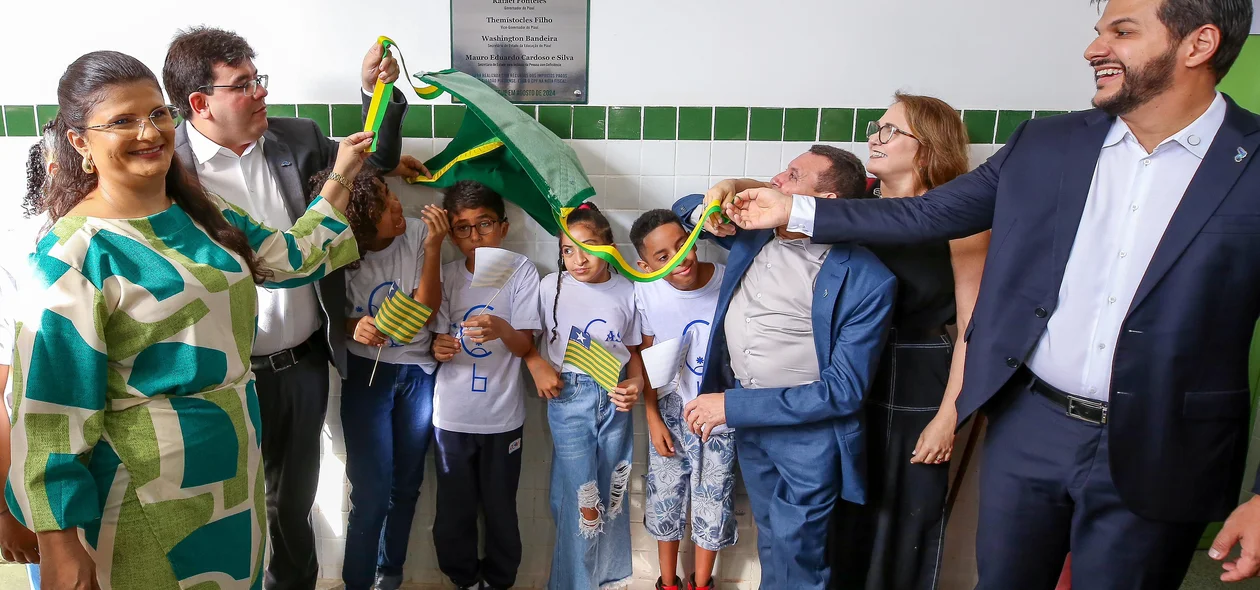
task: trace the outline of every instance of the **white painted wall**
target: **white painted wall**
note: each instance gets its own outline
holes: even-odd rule
[[[639,0],[633,1],[591,0],[590,95],[596,105],[880,106],[898,87],[941,96],[958,108],[1076,109],[1086,107],[1091,79],[1081,56],[1099,12],[1088,0],[1046,3],[1003,0],[777,0]],[[56,82],[67,64],[86,51],[111,48],[134,55],[159,72],[167,43],[178,28],[201,23],[233,29],[246,37],[259,53],[258,66],[271,76],[273,103],[356,103],[354,72],[366,48],[382,33],[398,41],[413,73],[449,67],[449,0],[377,0],[373,2],[220,0],[206,5],[162,4],[132,0],[111,1],[68,0],[54,4],[16,0],[7,4],[5,34],[0,37],[0,55],[5,55],[5,76],[0,85],[0,104],[53,104]],[[43,17],[52,9],[60,18]]]

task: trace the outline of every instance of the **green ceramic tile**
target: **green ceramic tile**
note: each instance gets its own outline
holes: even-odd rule
[[[864,142],[868,141],[867,128],[870,121],[878,121],[887,109],[880,108],[878,109],[857,109],[855,117],[854,136],[853,141],[858,142]]]
[[[636,140],[641,139],[642,107],[608,107],[608,139]]]
[[[288,117],[292,118],[297,116],[297,110],[295,105],[287,104],[267,104],[267,113],[269,117]]]
[[[748,136],[749,108],[745,107],[716,107],[714,119],[714,140],[746,140]]]
[[[56,117],[59,110],[58,105],[36,105],[36,115],[37,131],[42,131],[44,125]]]
[[[714,109],[710,107],[678,107],[678,132],[677,136],[679,140],[703,140],[707,141],[712,139]]]
[[[331,108],[332,137],[344,137],[363,130],[362,104],[333,104]]]
[[[1038,119],[1043,118],[1065,114],[1066,114],[1070,111],[1056,110],[1036,110],[1033,117]]]
[[[574,106],[573,111],[573,139],[606,139],[606,107],[600,106]]]
[[[572,137],[572,108],[568,106],[548,106],[544,105],[539,107],[538,112],[538,120],[561,139],[568,139]]]
[[[968,130],[970,142],[974,144],[991,144],[994,140],[998,111],[992,110],[966,110],[963,115],[964,123]]]
[[[321,129],[325,135],[331,135],[329,105],[325,104],[301,104],[297,106],[297,116],[314,120]]]
[[[1003,110],[999,112],[997,126],[997,132],[994,143],[1005,144],[1010,137],[1020,124],[1032,118],[1033,114],[1032,111],[1019,111]]]
[[[7,136],[14,137],[32,137],[38,135],[37,131],[34,106],[26,105],[5,105],[4,110]]]
[[[854,108],[822,108],[820,115],[817,138],[819,141],[836,142],[849,142],[853,140],[854,118]]]
[[[785,110],[783,136],[783,141],[815,141],[818,136],[819,109],[813,108],[789,108]],[[851,113],[849,117],[850,123],[852,119]]]
[[[408,110],[403,123],[402,130],[403,137],[418,138],[429,138],[433,136],[433,116],[432,105],[426,104],[414,104],[409,106]]]
[[[532,118],[536,118],[536,105],[517,105],[518,109],[525,113]]]
[[[434,137],[443,138],[453,138],[461,125],[466,109],[465,105],[434,105]]]
[[[750,109],[749,118],[749,139],[755,141],[782,141],[784,129],[784,108],[767,108],[755,107]]]
[[[673,140],[677,138],[678,116],[678,109],[674,107],[644,107],[643,114],[643,140]]]

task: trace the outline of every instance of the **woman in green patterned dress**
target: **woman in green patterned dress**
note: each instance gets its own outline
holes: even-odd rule
[[[77,59],[59,80],[56,158],[62,164],[46,199],[53,224],[30,258],[32,277],[20,312],[13,370],[15,398],[11,468],[6,497],[15,515],[38,535],[43,583],[47,588],[260,589],[266,530],[258,408],[250,362],[256,319],[256,283],[282,288],[310,282],[357,258],[357,247],[343,212],[350,192],[343,184],[358,172],[372,134],[355,134],[340,144],[332,178],[292,229],[283,233],[260,225],[190,179],[174,159],[175,111],[165,103],[155,75],[137,59],[115,52],[94,52]]]

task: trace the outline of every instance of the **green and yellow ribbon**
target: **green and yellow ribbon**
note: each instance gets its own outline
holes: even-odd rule
[[[567,218],[577,208],[562,208],[558,217],[559,226],[566,236],[581,249],[605,261],[620,274],[635,282],[650,282],[665,277],[680,264],[695,245],[703,229],[703,223],[699,223],[693,229],[685,243],[663,268],[649,273],[644,273],[632,267],[613,245],[591,245],[582,243],[570,233],[567,223]],[[704,211],[701,217],[702,221],[710,216],[721,212],[721,201],[714,200]]]
[[[365,122],[364,131],[370,131],[374,133],[372,144],[367,151],[376,152],[379,132],[388,102],[392,96],[395,83],[384,83],[377,77],[367,116]],[[390,55],[390,47],[394,48],[401,68],[409,81],[410,77],[403,60],[400,49],[393,40],[385,36],[379,36],[378,43],[383,47],[382,60]],[[408,83],[421,98],[428,100],[436,98],[442,94],[442,90],[435,86],[429,85],[418,87],[408,81]]]
[[[431,171],[431,177],[417,176],[404,179],[408,184],[423,184],[435,182],[456,165],[467,160],[481,156],[503,147],[504,145],[503,141],[496,138],[482,143],[462,153],[437,171]]]

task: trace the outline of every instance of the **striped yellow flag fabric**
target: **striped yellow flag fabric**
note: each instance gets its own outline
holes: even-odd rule
[[[619,360],[599,343],[591,339],[589,333],[583,331],[576,327],[572,327],[565,351],[564,362],[581,370],[591,377],[603,388],[610,391],[618,385],[621,367]]]
[[[408,343],[413,340],[428,320],[432,313],[430,308],[416,301],[402,291],[395,288],[390,295],[381,304],[375,317],[375,324],[378,330],[391,338],[398,343]]]

